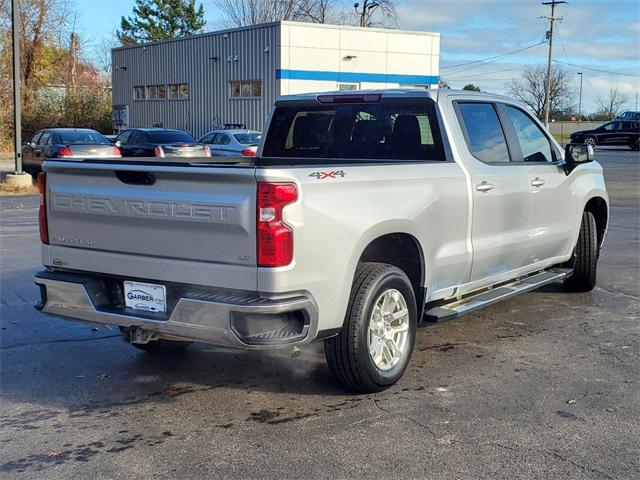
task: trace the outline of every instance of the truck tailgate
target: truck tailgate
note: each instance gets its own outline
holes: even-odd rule
[[[59,247],[64,247],[62,266],[72,269],[86,269],[90,251],[95,251],[91,267],[95,271],[95,259],[101,258],[103,262],[121,261],[116,270],[122,276],[145,273],[129,263],[149,264],[149,260],[165,262],[168,270],[200,264],[205,271],[216,265],[224,266],[221,271],[232,272],[237,267],[242,271],[243,287],[255,289],[256,263],[256,216],[255,212],[256,182],[253,167],[139,164],[135,163],[47,162],[44,169],[47,174],[49,240],[56,258],[61,257]],[[167,271],[167,280],[179,281],[177,276]],[[113,269],[106,265],[99,270],[107,272]],[[72,249],[79,253],[73,256]]]

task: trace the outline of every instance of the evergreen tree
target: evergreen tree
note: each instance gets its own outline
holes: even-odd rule
[[[128,45],[176,38],[195,34],[201,32],[205,26],[204,11],[202,4],[196,7],[195,0],[136,0],[132,16],[126,18],[122,16],[120,28],[117,33],[118,38],[122,45]]]
[[[480,92],[482,90],[477,86],[471,83],[466,85],[463,88],[463,90]]]

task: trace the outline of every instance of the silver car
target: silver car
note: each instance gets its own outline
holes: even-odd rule
[[[204,144],[209,146],[212,156],[243,156],[252,157],[256,155],[257,148],[260,141],[261,132],[243,129],[227,129],[225,130],[216,130],[208,133],[198,140],[198,143]]]

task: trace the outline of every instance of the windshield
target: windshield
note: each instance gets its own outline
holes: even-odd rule
[[[238,142],[244,145],[254,146],[258,145],[260,140],[261,134],[259,133],[244,133],[240,134],[235,134],[234,136]]]
[[[445,158],[433,101],[424,99],[415,99],[410,102],[392,99],[375,103],[341,104],[320,104],[316,102],[289,104],[283,104],[275,109],[265,142],[263,157],[273,157],[396,160],[444,160]]]
[[[89,130],[73,130],[69,131],[59,131],[58,134],[60,137],[62,144],[71,145],[98,144],[96,145],[109,144],[109,141],[98,132]]]
[[[196,143],[196,140],[192,136],[185,132],[179,131],[147,131],[152,143]]]

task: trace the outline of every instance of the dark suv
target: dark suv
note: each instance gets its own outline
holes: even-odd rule
[[[199,144],[189,133],[180,130],[157,128],[133,128],[123,132],[115,139],[115,145],[120,148],[123,157],[206,157],[210,156],[210,151],[208,146]]]
[[[616,146],[614,145],[628,146],[637,151],[640,147],[639,143],[640,133],[640,122],[628,121],[614,120],[614,121],[606,123],[594,129],[575,132],[571,136],[571,143],[583,143],[591,145]]]

